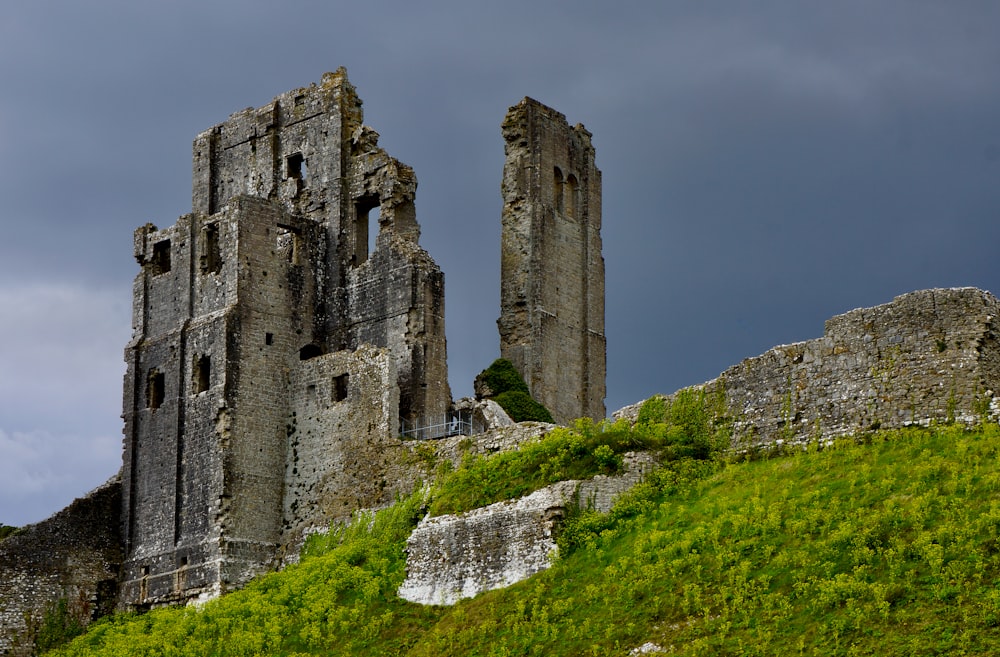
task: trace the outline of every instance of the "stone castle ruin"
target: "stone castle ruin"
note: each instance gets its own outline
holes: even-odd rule
[[[581,417],[605,419],[606,339],[604,329],[604,266],[601,236],[601,173],[596,167],[590,133],[581,125],[570,127],[564,115],[529,98],[511,108],[503,124],[506,156],[502,183],[501,316],[498,321],[502,356],[511,361],[523,376],[533,396],[548,408],[557,422],[566,423]]]
[[[510,421],[493,401],[453,400],[448,385],[442,272],[418,242],[414,172],[378,147],[378,134],[362,122],[361,102],[342,68],[311,86],[282,94],[263,107],[244,110],[197,136],[194,143],[192,211],[164,230],[148,224],[135,231],[134,334],[125,351],[123,469],[117,477],[61,512],[0,542],[0,654],[28,654],[44,613],[60,600],[84,624],[112,609],[141,609],[214,597],[293,557],[305,534],[363,509],[387,504],[431,474],[416,441],[401,438],[401,429],[445,417],[465,428],[491,429],[464,442],[481,452],[507,448],[548,425],[496,428]],[[853,311],[829,321],[822,339],[779,347],[734,367],[705,387],[722,395],[738,440],[761,444],[931,421],[996,419],[1000,381],[999,302],[987,292],[964,289],[917,292],[875,309]],[[510,109],[503,124],[506,155],[503,177],[500,349],[559,422],[605,417],[604,267],[601,238],[601,181],[589,132],[528,97]],[[535,562],[512,561],[519,577],[546,566],[556,500],[599,496],[606,509],[623,480],[600,492],[589,482],[568,483],[508,509],[430,525],[414,532],[409,590],[414,599],[451,600],[454,588],[474,592],[512,581],[498,554],[483,554],[483,545],[506,551],[515,529]],[[477,556],[459,569],[436,552],[450,540],[455,553]],[[461,439],[439,442],[438,457],[458,460]],[[634,418],[638,405],[617,414]],[[651,464],[636,462],[635,477]]]
[[[140,606],[191,598],[242,584],[272,562],[288,530],[298,524],[301,499],[323,450],[315,441],[378,441],[394,435],[398,421],[445,414],[450,406],[444,324],[444,278],[439,268],[419,245],[414,205],[416,181],[413,171],[377,146],[378,134],[362,124],[361,102],[342,69],[313,86],[285,93],[262,108],[245,110],[198,136],[194,142],[193,211],[165,230],[146,225],[135,232],[135,255],[142,267],[134,286],[134,337],[126,349],[123,526],[126,553],[121,601]],[[369,229],[369,213],[378,210],[377,234]]]

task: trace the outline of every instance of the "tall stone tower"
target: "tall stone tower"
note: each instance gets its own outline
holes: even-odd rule
[[[148,224],[135,232],[135,256],[142,267],[134,282],[133,337],[126,349],[127,371],[124,388],[123,527],[126,553],[120,598],[125,606],[141,607],[212,595],[241,584],[271,564],[287,530],[302,524],[303,493],[346,480],[323,474],[336,458],[342,471],[352,462],[344,445],[395,438],[399,420],[446,413],[451,402],[447,379],[442,272],[417,242],[419,234],[414,208],[416,180],[412,170],[377,147],[377,133],[362,124],[361,102],[342,69],[312,86],[284,93],[262,108],[244,110],[195,138],[193,153],[193,211],[165,230]],[[369,228],[369,213],[378,209],[378,225]]]
[[[580,417],[605,418],[606,342],[604,331],[604,266],[601,236],[601,173],[596,167],[590,133],[581,125],[569,126],[564,115],[528,97],[508,111],[502,127],[506,156],[502,186],[501,316],[498,321],[502,357],[511,360],[527,382],[532,396],[545,405],[559,423]]]

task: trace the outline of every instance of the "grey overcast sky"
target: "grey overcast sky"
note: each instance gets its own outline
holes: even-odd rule
[[[113,475],[120,465],[122,350],[130,335],[133,228],[148,221],[166,227],[190,209],[191,142],[198,132],[344,65],[365,104],[365,118],[389,153],[416,168],[421,242],[445,271],[451,383],[454,396],[471,395],[471,378],[498,355],[501,119],[526,94],[554,107],[592,132],[603,180],[603,234],[607,276],[608,412],[645,397],[707,380],[729,366],[778,344],[819,337],[825,318],[854,308],[882,303],[914,289],[968,285],[998,290],[1000,237],[1000,2],[970,0],[607,2],[433,2],[239,1],[33,0],[0,5],[0,523],[20,525],[41,520]]]

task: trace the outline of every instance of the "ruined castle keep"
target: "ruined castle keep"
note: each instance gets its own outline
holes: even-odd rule
[[[570,127],[564,115],[528,97],[509,110],[503,125],[506,158],[502,186],[501,315],[498,321],[502,356],[513,363],[527,383],[532,396],[548,408],[557,422],[566,423],[583,416],[599,421],[605,418],[606,342],[604,327],[604,266],[601,236],[601,173],[596,167],[590,133],[581,125]]]
[[[240,585],[272,563],[288,532],[303,523],[302,513],[325,494],[323,473],[349,463],[337,444],[394,440],[399,420],[446,414],[452,401],[447,380],[443,273],[418,243],[419,231],[414,208],[416,181],[413,171],[377,146],[378,134],[362,124],[361,102],[342,70],[325,76],[320,84],[282,94],[263,107],[240,112],[195,138],[193,153],[193,211],[165,230],[147,224],[135,232],[135,256],[142,268],[134,282],[134,336],[127,348],[124,399],[125,434],[122,507],[125,553],[121,602],[135,606],[179,601]],[[341,504],[378,501],[369,495],[340,495]],[[378,224],[369,229],[369,213],[378,210]],[[364,488],[367,482],[332,479]]]

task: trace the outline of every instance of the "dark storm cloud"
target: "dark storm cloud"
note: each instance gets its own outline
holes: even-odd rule
[[[190,144],[196,133],[344,64],[365,103],[366,118],[390,153],[414,167],[420,182],[417,203],[423,244],[446,272],[448,342],[453,393],[470,394],[472,377],[497,355],[501,141],[498,127],[508,106],[529,94],[591,130],[604,178],[604,235],[607,270],[608,409],[710,378],[726,367],[776,344],[818,336],[828,316],[923,287],[965,285],[998,288],[993,250],[1000,232],[1000,167],[998,10],[993,3],[853,2],[545,3],[479,3],[177,2],[155,4],[97,0],[8,4],[0,9],[0,193],[4,201],[0,262],[0,461],[18,475],[0,494],[0,522],[19,524],[41,518],[116,471],[120,430],[121,349],[128,338],[132,228],[148,221],[167,227],[190,208]]]

